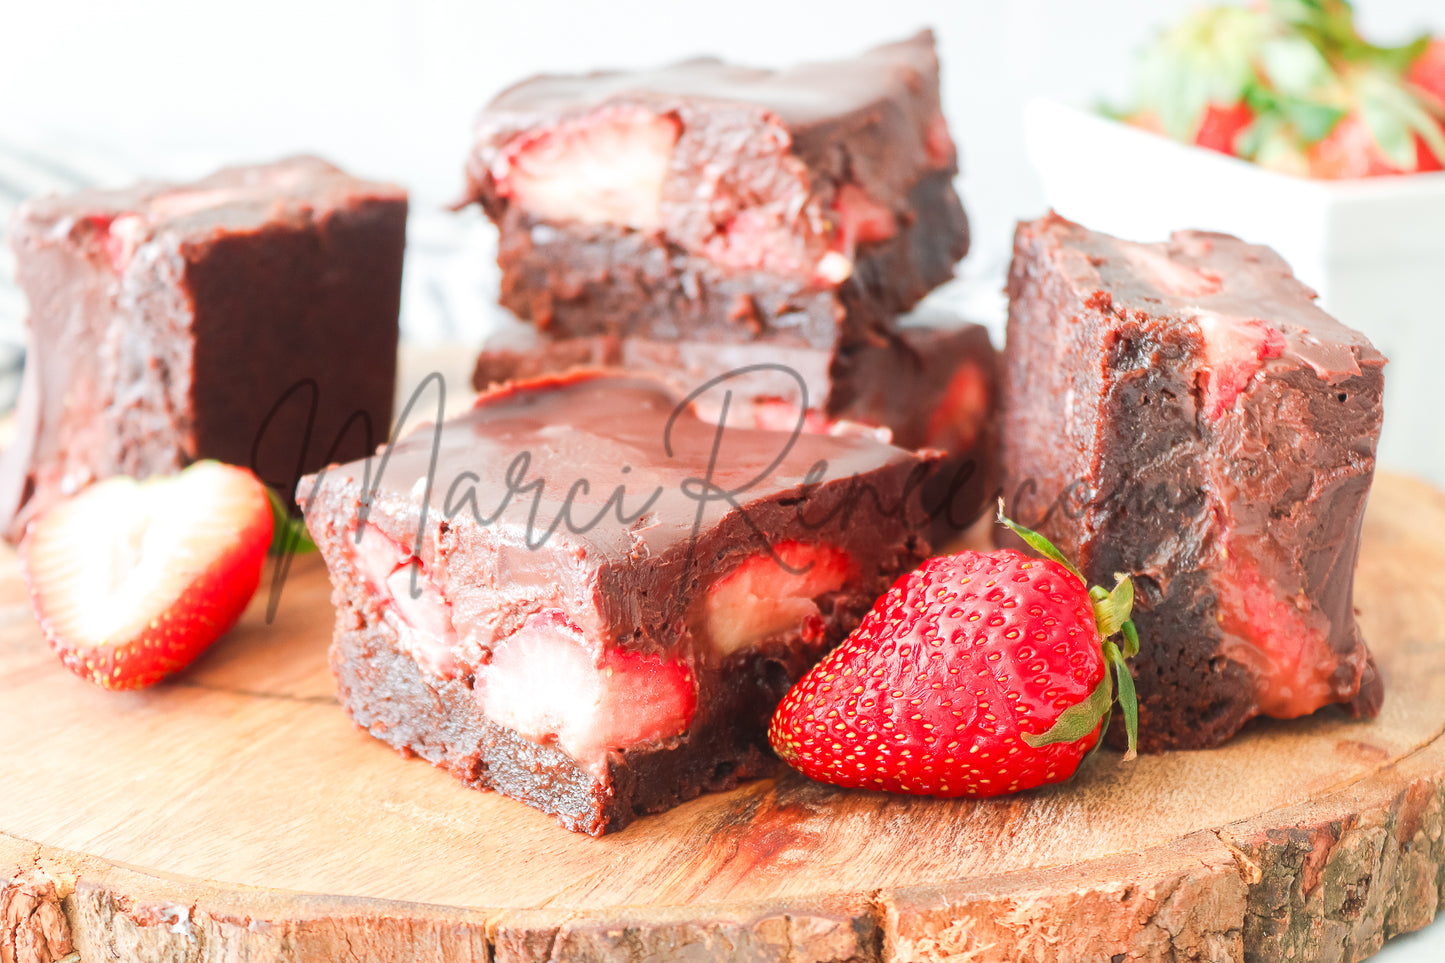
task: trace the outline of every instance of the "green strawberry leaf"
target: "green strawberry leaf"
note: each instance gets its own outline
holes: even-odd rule
[[[1112,718],[1112,704],[1110,709],[1106,710],[1100,721],[1100,728],[1101,738],[1097,740],[1092,748],[1086,754],[1081,762],[1080,768],[1082,768],[1082,762],[1091,758],[1102,749],[1106,741],[1101,735],[1108,733]]]
[[[1402,170],[1411,171],[1417,167],[1413,129],[1407,108],[1385,87],[1377,83],[1361,81],[1360,113],[1382,155],[1394,166]]]
[[[1088,584],[1078,569],[1044,536],[1039,533],[1018,524],[1005,516],[1003,499],[999,498],[997,520],[1040,554],[1062,565],[1075,576],[1086,586]]]
[[[1269,169],[1300,175],[1307,173],[1308,165],[1304,148],[1294,127],[1278,112],[1259,114],[1251,125],[1242,131],[1235,142],[1239,155]]]
[[[1262,148],[1275,136],[1282,125],[1282,119],[1273,112],[1274,99],[1270,97],[1270,106],[1266,108],[1257,102],[1257,98],[1251,98],[1251,107],[1255,113],[1255,119],[1237,134],[1234,144],[1237,154],[1242,158],[1252,160],[1258,156]]]
[[[1435,115],[1436,108],[1427,97],[1418,94],[1404,82],[1376,72],[1363,76],[1360,82],[1362,92],[1361,111],[1383,152],[1386,146],[1380,139],[1374,123],[1380,123],[1389,137],[1403,138],[1406,146],[1395,143],[1398,154],[1386,152],[1394,165],[1409,172],[1418,169],[1418,157],[1415,150],[1414,137],[1418,135],[1436,157],[1445,159],[1445,129]]]
[[[1335,81],[1335,75],[1324,55],[1306,39],[1297,35],[1271,38],[1260,46],[1260,62],[1263,74],[1278,92],[1288,97],[1305,98],[1315,96]]]
[[[284,501],[278,493],[266,485],[267,498],[270,504],[273,518],[273,535],[269,550],[270,554],[304,554],[317,551],[317,547],[302,520],[291,516]]]
[[[1125,622],[1122,628],[1124,642],[1122,653],[1126,659],[1134,657],[1139,651],[1139,639],[1136,627],[1132,621]]]
[[[1106,669],[1103,678],[1087,698],[1062,711],[1052,726],[1042,734],[1024,733],[1022,738],[1030,747],[1039,748],[1052,744],[1077,742],[1092,733],[1110,709],[1113,701],[1112,678],[1113,674]]]
[[[1125,722],[1127,745],[1124,761],[1134,760],[1137,754],[1138,709],[1135,685],[1123,654],[1112,641],[1104,641],[1103,651],[1115,678],[1119,694],[1118,700]],[[1132,621],[1128,624],[1132,630]],[[1137,634],[1134,638],[1137,644]]]
[[[1393,47],[1373,47],[1371,60],[1381,67],[1397,75],[1403,75],[1429,46],[1432,38],[1429,33],[1424,33],[1405,44]]]
[[[1281,108],[1287,120],[1298,134],[1304,144],[1311,145],[1326,138],[1348,111],[1344,108],[1328,104],[1296,99],[1281,102]]]
[[[1370,65],[1400,77],[1430,44],[1431,36],[1427,31],[1398,46],[1380,46],[1366,40],[1359,33],[1351,4],[1342,0],[1267,0],[1268,13],[1282,29],[1305,40],[1329,61],[1338,64]]]
[[[1102,588],[1091,589],[1091,598],[1094,592],[1099,592],[1104,598],[1094,598],[1094,614],[1101,638],[1107,639],[1120,631],[1125,623],[1129,621],[1133,603],[1134,594],[1131,579],[1120,573],[1116,573],[1116,585],[1114,591],[1106,593]]]

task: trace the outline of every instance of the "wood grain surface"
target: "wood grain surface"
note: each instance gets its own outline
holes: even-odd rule
[[[1391,935],[1425,925],[1441,903],[1445,844],[1445,495],[1409,478],[1381,476],[1371,497],[1356,600],[1388,689],[1382,717],[1360,724],[1331,709],[1297,722],[1259,722],[1221,750],[1147,757],[1127,765],[1101,752],[1071,784],[995,801],[943,801],[834,790],[786,772],[689,803],[601,840],[570,834],[546,816],[499,796],[469,790],[424,762],[402,758],[356,728],[336,705],[325,657],[333,619],[326,573],[316,558],[297,558],[270,625],[261,594],[240,626],[177,680],[144,693],[98,691],[64,671],[39,637],[10,551],[0,561],[0,961],[60,959],[74,949],[82,960],[543,960],[547,959],[1012,960],[1361,960]]]

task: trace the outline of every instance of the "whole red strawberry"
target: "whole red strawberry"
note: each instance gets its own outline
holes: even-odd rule
[[[808,673],[785,696],[772,719],[769,740],[782,759],[810,778],[842,786],[941,796],[989,796],[1018,791],[1069,778],[1097,742],[1109,716],[1117,684],[1132,758],[1137,730],[1137,705],[1125,659],[1137,651],[1138,640],[1128,616],[1132,603],[1131,583],[1122,577],[1113,592],[1087,588],[1080,574],[1041,536],[1000,518],[1047,558],[1035,558],[1011,549],[937,557],[898,581],[871,609],[856,631]],[[1109,638],[1122,631],[1122,647]]]
[[[1445,37],[1433,38],[1411,65],[1406,75],[1407,80],[1434,98],[1445,109]]]

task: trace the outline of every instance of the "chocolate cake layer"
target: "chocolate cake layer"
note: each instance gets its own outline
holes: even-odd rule
[[[390,430],[407,198],[400,188],[359,180],[316,158],[300,157],[265,165],[227,169],[191,185],[152,184],[28,201],[18,211],[11,231],[20,282],[30,300],[29,346],[13,444],[0,457],[0,511],[7,539],[17,540],[29,519],[62,496],[109,475],[145,476],[174,471],[197,459],[213,458],[253,468],[266,481],[288,491],[300,475],[334,460],[363,456]]]
[[[997,455],[998,361],[986,328],[934,313],[913,317],[880,343],[856,345],[835,351],[757,342],[726,344],[602,336],[552,339],[523,324],[504,328],[484,344],[474,371],[473,386],[482,391],[504,382],[576,369],[618,368],[660,376],[684,395],[716,380],[711,397],[718,401],[728,392],[727,424],[783,430],[801,429],[823,433],[881,428],[885,440],[907,449],[935,448],[951,456],[930,484],[953,486],[947,509],[939,513],[933,539],[936,548],[945,545],[992,506],[998,491]],[[720,413],[703,405],[698,414],[715,423]]]
[[[622,334],[724,341],[783,335],[822,348],[870,339],[950,275],[969,245],[967,220],[952,186],[958,158],[939,108],[938,65],[931,34],[924,33],[849,60],[770,72],[697,59],[654,71],[535,77],[503,92],[482,113],[468,170],[467,200],[478,202],[501,229],[502,304],[558,335]]]
[[[939,456],[909,453],[866,437],[840,437],[720,427],[702,421],[655,378],[587,373],[516,383],[483,395],[471,412],[416,431],[369,461],[334,467],[304,480],[297,497],[334,580],[338,619],[332,657],[342,703],[361,726],[398,749],[420,755],[472,784],[506,793],[554,814],[569,829],[596,834],[763,769],[766,719],[783,692],[825,649],[840,640],[896,578],[929,552],[921,488]]]
[[[1383,358],[1364,337],[1327,316],[1274,252],[1219,233],[1179,232],[1168,243],[1140,244],[1117,240],[1052,215],[1018,227],[1009,285],[1011,304],[1005,363],[1003,458],[1010,509],[1019,521],[1038,526],[1101,585],[1121,571],[1134,579],[1141,652],[1133,664],[1139,692],[1141,747],[1151,750],[1216,746],[1256,715],[1295,717],[1338,702],[1358,716],[1377,713],[1383,690],[1353,616],[1352,581],[1380,425]]]

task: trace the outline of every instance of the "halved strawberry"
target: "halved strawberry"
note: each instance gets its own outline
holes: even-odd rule
[[[491,720],[541,742],[553,741],[583,765],[602,766],[609,750],[623,749],[681,735],[691,723],[696,707],[696,681],[686,662],[658,655],[613,649],[598,654],[591,650],[581,629],[558,610],[547,610],[531,615],[519,630],[495,646],[489,663],[477,671],[475,694]]]
[[[244,469],[207,460],[174,475],[140,481],[118,476],[97,483],[53,507],[33,523],[20,547],[21,566],[42,631],[66,666],[82,677],[108,689],[141,689],[184,667],[236,622],[257,588],[274,526],[265,486]]]
[[[847,552],[828,544],[791,541],[783,541],[742,561],[709,588],[703,607],[702,627],[714,648],[724,657],[779,634],[798,633],[806,639],[820,638],[823,630],[817,598],[838,590],[856,574],[857,566]]]

